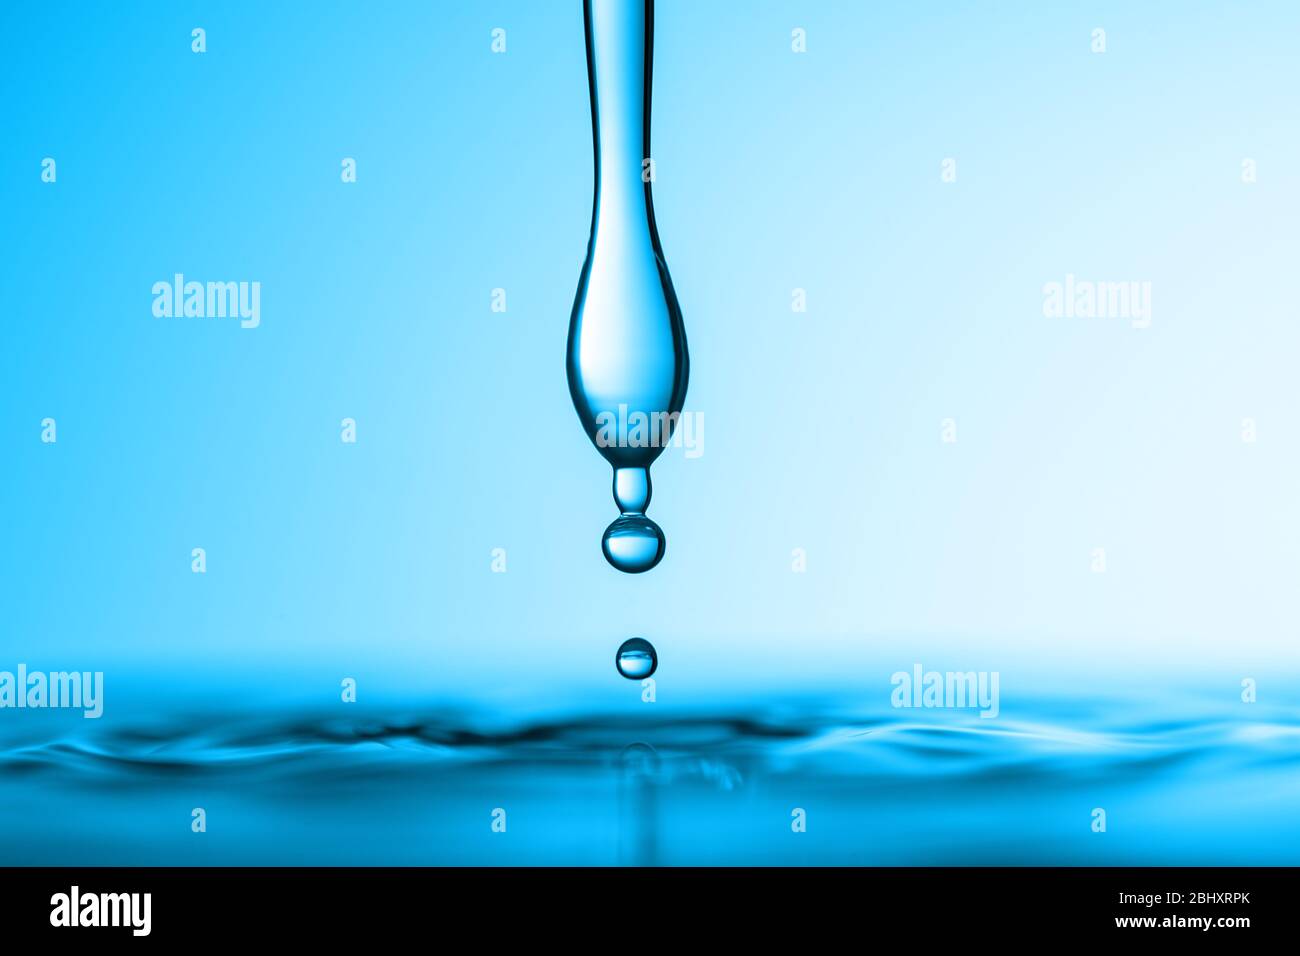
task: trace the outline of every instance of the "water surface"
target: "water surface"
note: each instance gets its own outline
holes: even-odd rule
[[[987,720],[972,711],[889,710],[861,713],[795,700],[714,712],[568,713],[523,719],[449,706],[420,711],[245,714],[207,713],[101,726],[94,722],[7,722],[0,760],[0,862],[8,864],[1232,864],[1300,863],[1300,724],[1291,710],[1258,705],[1214,706],[1189,698],[1180,709],[1120,701],[1052,699]],[[191,832],[192,810],[205,810],[207,832]],[[1106,832],[1093,832],[1094,810],[1106,810]],[[790,826],[798,809],[808,821],[805,833]]]

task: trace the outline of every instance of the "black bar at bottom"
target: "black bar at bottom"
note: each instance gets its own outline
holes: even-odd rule
[[[646,869],[344,868],[0,868],[0,919],[6,936],[69,936],[90,945],[116,937],[209,942],[275,939],[336,943],[344,939],[397,940],[414,933],[470,931],[482,939],[513,931],[582,933],[587,929],[638,936],[690,925],[737,938],[778,929],[788,934],[815,924],[817,934],[840,928],[856,934],[904,930],[926,940],[954,935],[982,941],[1131,935],[1148,941],[1199,936],[1225,944],[1279,934],[1294,924],[1294,902],[1300,868],[990,868]]]

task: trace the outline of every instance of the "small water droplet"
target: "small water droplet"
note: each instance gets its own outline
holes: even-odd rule
[[[657,655],[652,643],[642,638],[631,638],[621,645],[616,655],[616,667],[621,675],[632,680],[640,680],[651,676],[657,668]]]
[[[642,514],[628,514],[621,516],[609,525],[602,540],[602,550],[609,563],[619,570],[628,573],[641,573],[649,570],[657,565],[665,554],[666,544],[663,532],[655,522]]]

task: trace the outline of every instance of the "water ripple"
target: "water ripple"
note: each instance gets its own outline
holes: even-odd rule
[[[0,753],[0,767],[7,772],[70,772],[173,775],[217,770],[263,768],[287,775],[316,773],[322,766],[373,759],[430,764],[608,764],[633,743],[651,747],[662,762],[705,758],[737,760],[774,770],[797,764],[829,776],[894,775],[1004,774],[1011,766],[1023,773],[1157,772],[1208,759],[1220,764],[1284,766],[1300,764],[1300,723],[1223,720],[1157,720],[1127,728],[1082,728],[1055,722],[999,719],[996,723],[975,718],[917,719],[897,713],[855,721],[832,715],[760,718],[730,714],[705,714],[652,718],[597,714],[490,728],[440,713],[387,719],[382,715],[240,719],[200,716],[59,739],[13,744]]]

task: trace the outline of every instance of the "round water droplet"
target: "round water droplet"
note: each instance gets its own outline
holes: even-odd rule
[[[632,680],[640,680],[652,675],[657,668],[657,655],[652,644],[643,638],[631,638],[621,645],[616,655],[616,667],[621,675]]]
[[[658,564],[665,552],[665,539],[662,531],[654,521],[643,515],[629,514],[620,516],[606,529],[602,541],[602,550],[609,563],[618,570],[629,573],[640,573],[649,570]]]

